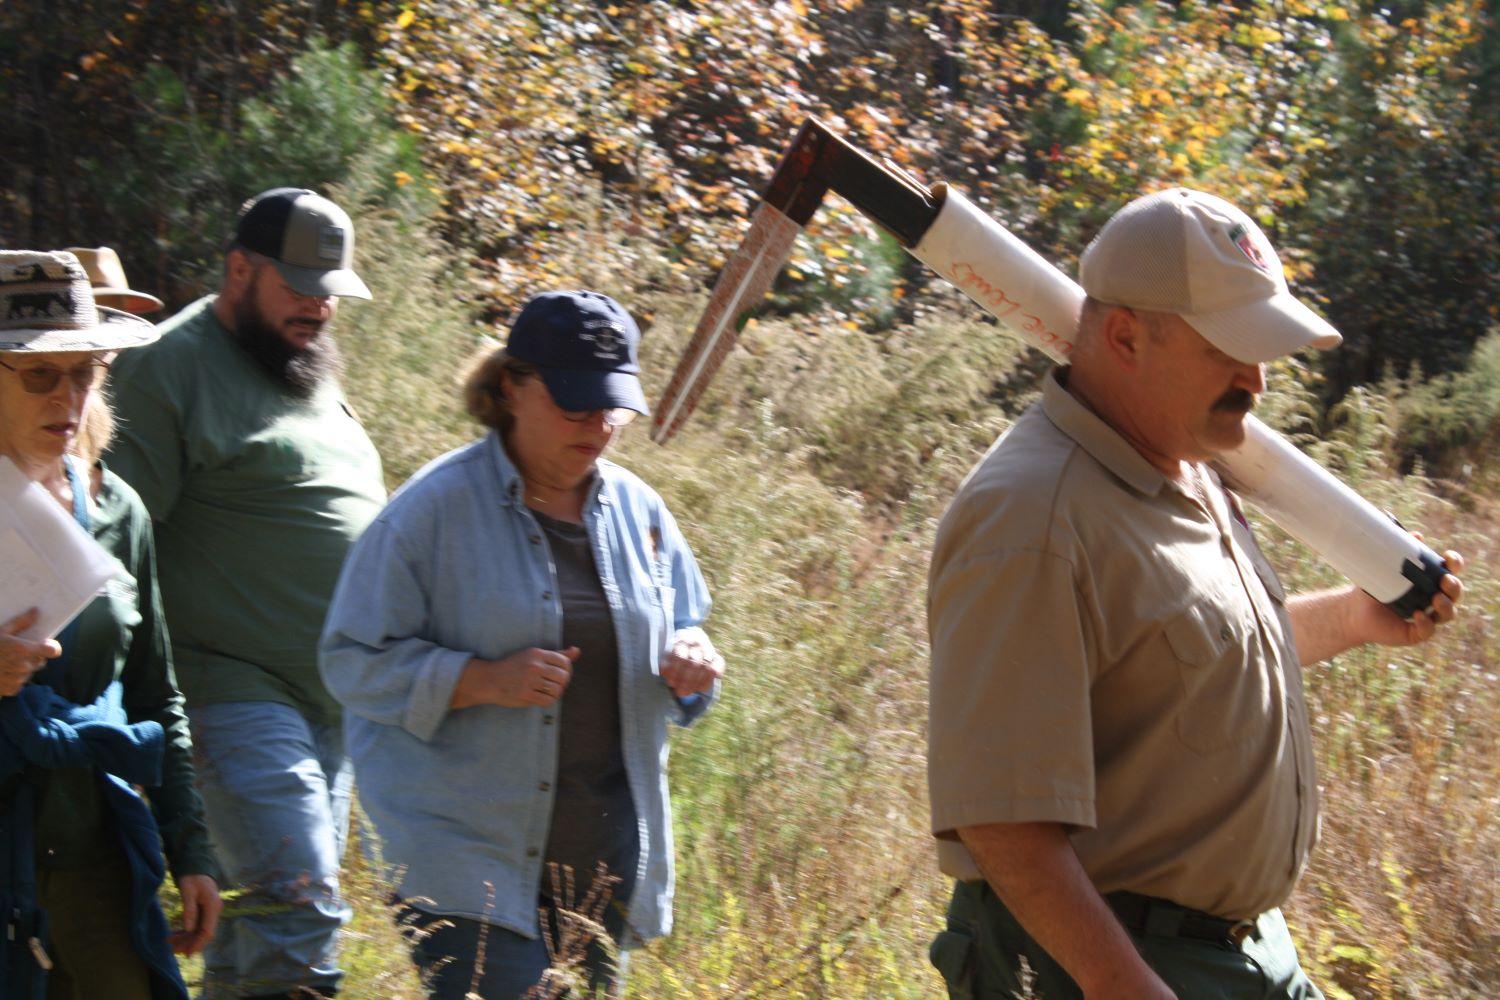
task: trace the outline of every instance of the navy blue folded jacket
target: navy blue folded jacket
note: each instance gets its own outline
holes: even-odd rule
[[[136,950],[151,973],[153,1000],[187,1000],[188,993],[168,944],[169,927],[156,897],[166,872],[158,828],[147,804],[131,786],[160,784],[165,733],[157,722],[128,723],[123,704],[123,687],[117,680],[91,705],[76,705],[43,684],[28,685],[14,697],[0,698],[0,910],[6,933],[0,943],[0,1000],[42,1000],[46,993],[47,916],[37,905],[34,828],[39,786],[34,777],[56,767],[94,767],[129,867],[132,884],[130,934]]]

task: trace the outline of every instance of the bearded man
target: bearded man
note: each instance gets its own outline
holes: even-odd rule
[[[227,251],[220,291],[187,307],[164,325],[157,344],[120,358],[113,370],[114,399],[121,429],[107,462],[142,495],[155,524],[160,584],[179,682],[186,698],[210,829],[227,883],[245,890],[206,955],[205,998],[333,995],[338,989],[337,937],[350,912],[338,893],[338,869],[348,825],[352,772],[344,755],[340,710],[320,681],[315,651],[326,608],[347,550],[380,509],[385,497],[379,457],[337,384],[338,354],[329,330],[341,296],[371,297],[352,268],[354,228],[346,212],[311,191],[278,187],[245,203]]]

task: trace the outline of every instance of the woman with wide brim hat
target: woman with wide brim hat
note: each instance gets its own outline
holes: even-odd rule
[[[196,952],[213,933],[221,904],[200,800],[196,792],[187,720],[173,674],[156,581],[151,521],[137,494],[98,461],[111,432],[110,411],[100,385],[114,353],[156,341],[156,327],[135,315],[96,306],[86,272],[73,254],[0,250],[0,455],[45,490],[120,564],[116,578],[56,637],[31,637],[35,609],[0,608],[0,720],[0,899],[8,926],[0,944],[0,997],[39,996],[43,980],[48,998],[187,998],[172,950]],[[155,898],[164,876],[164,847],[183,899],[183,928],[173,934]],[[149,807],[134,788],[144,785]]]

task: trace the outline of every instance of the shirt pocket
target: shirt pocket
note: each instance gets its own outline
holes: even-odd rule
[[[1163,631],[1176,663],[1183,691],[1176,718],[1176,728],[1181,742],[1191,750],[1203,754],[1214,753],[1253,738],[1269,721],[1269,687],[1260,661],[1247,650],[1256,640],[1255,629],[1241,617],[1234,615],[1212,601],[1200,601],[1167,622]]]

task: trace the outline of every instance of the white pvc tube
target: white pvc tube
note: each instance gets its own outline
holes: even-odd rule
[[[1415,582],[1402,572],[1426,566],[1429,576],[1436,557],[1398,525],[1252,415],[1246,419],[1247,437],[1240,447],[1221,456],[1218,464],[1231,484],[1289,533],[1320,554],[1324,560],[1378,600],[1390,604],[1409,596]],[[1060,363],[1068,362],[1085,293],[1077,284],[956,191],[941,184],[933,192],[945,200],[937,218],[912,253],[996,317],[1024,341]],[[1424,598],[1411,609],[1427,606]]]
[[[1062,364],[1072,351],[1079,313],[1085,297],[1083,290],[1056,267],[953,189],[939,183],[932,192],[944,202],[939,214],[911,253],[943,276],[1033,347]]]
[[[1254,416],[1248,418],[1246,440],[1236,449],[1222,456],[1219,463],[1227,480],[1286,531],[1320,554],[1328,563],[1382,603],[1396,603],[1414,583],[1401,573],[1406,560],[1422,567],[1424,546],[1404,529]]]

